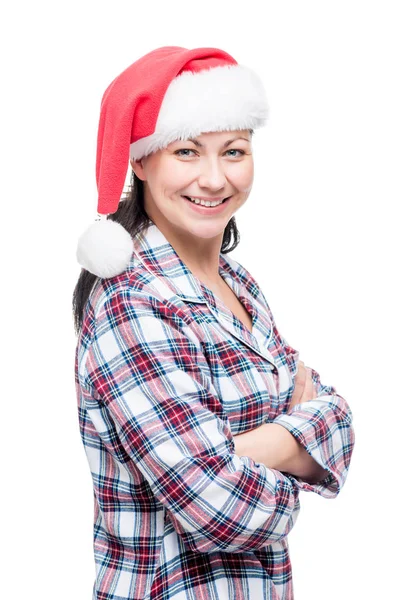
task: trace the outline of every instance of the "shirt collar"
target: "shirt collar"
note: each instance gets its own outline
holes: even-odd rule
[[[233,322],[232,315],[214,293],[193,274],[181,259],[171,244],[153,221],[149,218],[149,224],[140,231],[136,233],[133,239],[134,253],[148,271],[157,277],[158,282],[168,294],[167,289],[173,294],[179,297],[184,301],[206,303],[217,319],[230,333],[268,360],[274,365],[274,359],[268,349],[272,334],[272,325],[268,312],[263,304],[257,283],[248,272],[238,262],[226,255],[219,254],[219,270],[221,275],[228,283],[253,317],[253,330],[251,334],[243,325]]]
[[[134,236],[134,252],[139,259],[148,270],[155,275],[167,278],[173,288],[175,293],[184,300],[188,301],[207,302],[207,292],[208,288],[194,275],[184,263],[168,240],[154,222],[150,220],[149,225]],[[220,252],[219,259],[219,266],[220,272],[235,277],[236,273],[233,263]]]

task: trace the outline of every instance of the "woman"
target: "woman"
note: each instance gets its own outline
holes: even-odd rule
[[[112,81],[103,96],[99,126],[96,169],[99,219],[80,237],[77,255],[83,269],[73,295],[77,337],[75,372],[81,435],[91,470],[94,489],[94,546],[96,574],[92,598],[111,599],[293,599],[293,584],[287,537],[298,517],[300,490],[311,491],[334,499],[345,484],[354,443],[351,408],[332,386],[323,386],[317,372],[306,367],[280,334],[267,301],[252,275],[228,254],[238,245],[239,237],[234,215],[249,197],[253,180],[252,134],[266,122],[267,108],[263,87],[255,73],[218,48],[161,47],[142,57]],[[132,169],[130,192],[121,202],[121,194],[129,161]]]

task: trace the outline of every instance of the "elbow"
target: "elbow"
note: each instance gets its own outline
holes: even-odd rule
[[[222,552],[233,553],[252,552],[275,543],[288,535],[292,529],[297,519],[298,513],[296,510],[287,520],[285,527],[282,531],[272,530],[266,533],[265,529],[249,532],[245,529],[233,539],[221,539],[213,533],[206,533],[203,531],[191,532],[179,530],[175,527],[176,532],[182,541],[186,548],[196,553],[209,553]]]
[[[336,392],[331,396],[332,407],[335,412],[337,419],[342,422],[350,428],[352,428],[353,418],[353,414],[349,404],[345,398]]]
[[[298,487],[295,494],[291,484],[287,480],[282,482],[281,493],[288,495],[286,506],[281,502],[269,507],[260,504],[255,507],[250,517],[246,520],[242,513],[236,519],[219,511],[215,511],[213,517],[202,526],[189,524],[187,520],[178,517],[169,513],[169,517],[177,534],[187,548],[193,552],[200,553],[226,552],[231,553],[251,552],[275,543],[288,535],[296,522],[300,509],[300,503],[298,497]]]

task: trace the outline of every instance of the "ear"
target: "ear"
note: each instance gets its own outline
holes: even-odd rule
[[[143,166],[142,160],[138,160],[130,159],[130,162],[132,169],[137,177],[143,181],[146,179]]]

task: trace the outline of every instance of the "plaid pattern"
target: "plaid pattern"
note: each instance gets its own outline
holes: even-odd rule
[[[354,444],[352,414],[348,404],[332,386],[323,386],[315,370],[311,371],[319,397],[296,406],[289,416],[286,412],[293,390],[299,352],[290,347],[280,334],[264,295],[248,271],[228,255],[220,255],[220,273],[253,317],[253,329],[251,334],[227,307],[188,270],[154,222],[135,237],[131,264],[123,274],[99,281],[87,303],[84,322],[76,347],[75,374],[80,430],[94,485],[94,548],[96,575],[92,599],[105,600],[207,600],[293,600],[292,572],[287,537],[299,516],[299,490],[314,492],[326,498],[335,498],[345,483]],[[233,436],[257,427],[266,422],[276,422],[287,428],[330,475],[316,485],[235,454]]]

